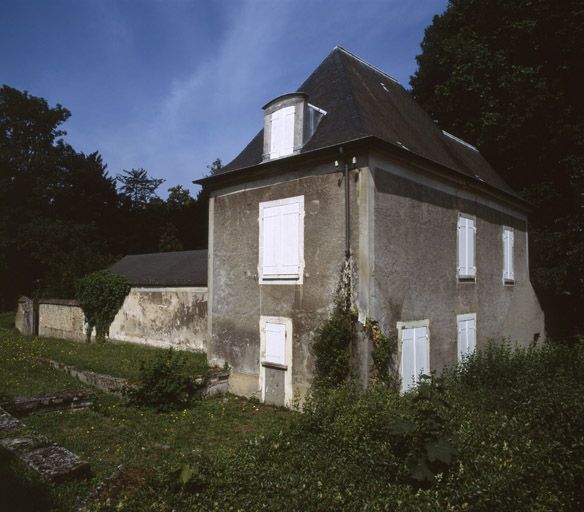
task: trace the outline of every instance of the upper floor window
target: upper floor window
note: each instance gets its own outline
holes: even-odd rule
[[[271,114],[270,123],[271,121],[270,140],[270,159],[278,158],[292,154],[294,150],[294,127],[296,106],[288,106],[275,111]]]
[[[464,214],[459,214],[457,230],[458,232],[457,238],[458,242],[458,279],[474,279],[476,275],[475,251],[476,245],[476,233],[475,218]]]
[[[260,203],[259,208],[259,271],[260,283],[287,283],[302,284],[304,261],[304,196],[295,197]]]
[[[512,228],[504,227],[502,235],[503,251],[503,279],[505,283],[514,283],[514,263],[513,259],[514,251],[514,232]]]

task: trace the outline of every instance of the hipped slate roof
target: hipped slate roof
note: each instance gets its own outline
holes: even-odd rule
[[[126,256],[110,267],[110,272],[127,277],[131,285],[136,286],[207,286],[207,250],[195,250],[191,251],[170,252],[132,255]]]
[[[413,98],[396,80],[340,47],[336,47],[297,90],[308,94],[308,101],[327,112],[313,136],[302,149],[303,153],[367,137],[374,137],[432,161],[510,194],[514,194],[512,190],[475,148],[443,132]],[[225,173],[257,165],[262,162],[263,128],[239,155],[220,171]]]

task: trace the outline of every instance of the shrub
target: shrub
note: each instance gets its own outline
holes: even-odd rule
[[[186,359],[184,355],[170,348],[167,352],[161,354],[148,363],[142,362],[140,368],[140,376],[138,385],[125,390],[130,402],[135,405],[154,407],[162,411],[182,407],[190,403],[200,389],[205,386],[207,375],[203,376],[198,379],[186,372]]]
[[[437,510],[512,511],[582,510],[584,506],[584,354],[584,347],[545,346],[539,349],[511,350],[509,346],[492,346],[472,356],[439,378],[425,380],[413,391],[401,395],[385,385],[377,385],[365,391],[349,380],[335,389],[320,388],[306,399],[304,410],[287,430],[277,435],[259,436],[240,448],[234,455],[184,469],[182,491],[170,494],[169,510],[198,510],[380,510],[433,511]]]
[[[343,267],[340,280],[335,294],[333,309],[330,314],[317,331],[312,348],[315,358],[315,374],[314,385],[318,387],[335,387],[340,385],[348,379],[351,373],[351,347],[355,337],[357,316],[351,307],[351,269],[350,262],[346,261]]]
[[[96,341],[103,342],[109,333],[109,328],[130,290],[127,278],[113,274],[105,270],[92,273],[80,279],[77,284],[76,297],[84,313],[87,324],[87,342],[89,342],[94,328],[96,333]]]

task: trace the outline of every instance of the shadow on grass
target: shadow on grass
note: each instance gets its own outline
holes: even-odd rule
[[[5,511],[32,512],[42,512],[55,510],[56,504],[49,488],[38,479],[18,466],[10,455],[4,452],[0,451],[0,509]]]

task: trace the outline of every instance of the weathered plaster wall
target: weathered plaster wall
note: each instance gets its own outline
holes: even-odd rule
[[[457,314],[477,313],[477,348],[484,347],[490,339],[500,341],[506,337],[522,345],[530,343],[536,333],[544,338],[544,316],[529,279],[527,244],[527,222],[524,215],[471,194],[411,173],[406,169],[379,158],[370,161],[374,174],[375,193],[373,199],[374,222],[371,226],[373,237],[374,268],[371,275],[368,301],[372,316],[381,321],[385,330],[394,330],[398,321],[430,319],[430,369],[439,371],[457,360]],[[476,282],[459,282],[457,278],[457,221],[458,211],[476,216]],[[515,285],[504,285],[502,279],[503,253],[501,238],[503,224],[515,229],[514,257],[515,267]]]
[[[39,336],[78,340],[84,339],[83,329],[84,323],[84,315],[80,307],[73,301],[66,301],[62,300],[49,303],[41,301],[39,305]]]
[[[202,287],[152,288],[133,287],[126,298],[122,307],[116,316],[110,328],[110,338],[115,340],[149,344],[156,346],[167,347],[171,346],[182,349],[205,349],[205,342],[207,323],[207,289]]]
[[[303,175],[282,176],[277,179],[249,183],[243,188],[220,191],[211,201],[210,246],[211,315],[209,349],[209,358],[222,365],[225,360],[233,367],[230,383],[231,390],[236,393],[260,396],[260,316],[284,317],[292,319],[293,331],[292,359],[292,389],[294,394],[303,396],[312,380],[314,362],[310,349],[315,331],[327,314],[339,279],[339,273],[344,257],[344,191],[341,172],[335,172],[332,162],[326,166],[303,170]],[[305,265],[302,285],[286,284],[258,284],[259,243],[259,202],[304,195],[305,212],[304,225],[304,255]],[[357,171],[353,171],[350,183],[351,187],[353,246],[358,247]]]
[[[207,312],[207,289],[202,287],[166,288],[144,288],[134,287],[130,292],[110,328],[110,339],[166,347],[172,346],[181,349],[204,350],[206,346]],[[55,301],[48,303],[40,301],[39,310],[39,336],[84,340],[83,326],[84,318],[82,310],[74,301]]]

